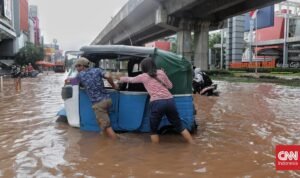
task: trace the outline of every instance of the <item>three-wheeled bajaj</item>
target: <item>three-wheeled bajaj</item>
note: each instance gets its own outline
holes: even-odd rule
[[[125,73],[126,76],[133,77],[141,74],[140,63],[145,57],[151,56],[157,65],[158,68],[162,68],[166,73],[173,84],[173,88],[169,91],[173,94],[182,123],[190,132],[194,132],[197,127],[195,120],[195,112],[192,94],[192,67],[189,61],[182,57],[173,53],[154,48],[118,45],[94,45],[90,46],[85,46],[80,49],[81,56],[85,57],[96,67],[101,67],[105,70],[112,72],[116,71]],[[109,110],[109,114],[112,127],[116,132],[150,132],[149,109],[149,96],[144,88],[143,84],[133,84],[129,83],[121,85],[120,90],[115,90],[107,87],[113,104]],[[100,131],[92,106],[91,102],[85,91],[78,82],[74,81],[67,85],[62,88],[62,97],[64,100],[64,108],[57,114],[62,117],[66,117],[69,124],[74,127],[78,127],[82,130],[87,131]],[[165,117],[162,120],[159,129],[161,133],[172,130],[172,126]],[[69,77],[76,77],[76,69],[73,67],[69,74]]]

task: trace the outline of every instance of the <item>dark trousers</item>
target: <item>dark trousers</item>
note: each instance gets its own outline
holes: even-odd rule
[[[150,102],[150,111],[151,109],[150,122],[151,130],[152,134],[157,134],[158,128],[161,120],[164,115],[166,115],[168,119],[169,122],[175,127],[176,131],[181,132],[184,130],[178,113],[177,110],[174,99],[172,97],[171,99],[167,99],[157,100]]]

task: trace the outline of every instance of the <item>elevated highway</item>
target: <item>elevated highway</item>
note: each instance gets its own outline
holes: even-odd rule
[[[280,2],[281,0],[129,0],[128,2],[99,34],[91,44],[117,44],[138,45],[142,45],[146,43],[168,35],[177,34],[177,52],[190,59],[191,59],[193,55],[195,65],[207,69],[208,47],[208,31],[211,29],[216,29],[222,27],[227,18],[244,13],[251,10]],[[192,42],[191,34],[192,30],[195,35],[195,41]],[[192,52],[192,43],[196,44],[195,45],[195,50]]]

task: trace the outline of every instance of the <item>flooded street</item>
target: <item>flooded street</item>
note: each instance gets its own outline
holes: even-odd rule
[[[62,123],[56,123],[56,113],[63,105],[63,101],[60,96],[65,74],[58,74],[40,75],[36,78],[30,78],[22,79],[22,90],[19,94],[14,90],[13,79],[4,79],[4,92],[0,93],[0,177],[87,177],[135,178],[140,177],[212,177],[300,177],[300,171],[275,171],[275,146],[279,144],[300,144],[300,88],[295,88],[269,84],[238,83],[218,82],[219,97],[202,97],[198,95],[194,97],[197,111],[198,131],[194,136],[198,145],[186,145],[179,135],[170,135],[162,136],[161,144],[155,145],[150,143],[149,134],[138,134],[128,133],[122,134],[121,139],[114,142],[97,133],[81,131]]]

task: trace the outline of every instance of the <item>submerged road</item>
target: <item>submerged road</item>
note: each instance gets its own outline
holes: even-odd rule
[[[56,74],[52,73],[48,75],[44,74],[34,78],[22,79],[22,91],[18,93],[14,90],[13,79],[4,79],[4,92],[0,93],[0,177],[109,177],[114,178],[161,177],[165,178],[184,177],[249,177],[300,177],[300,171],[276,171],[274,162],[275,158],[275,146],[279,144],[300,144],[300,88],[295,88],[270,84],[258,84],[218,82],[219,97],[203,97],[198,95],[194,96],[197,112],[198,132],[193,135],[198,145],[191,145],[185,144],[179,135],[168,135],[162,136],[161,144],[155,146],[150,143],[149,134],[138,134],[128,133],[122,134],[121,139],[114,142],[96,133],[84,132],[62,123],[56,123],[56,114],[63,104],[60,94],[66,74]]]

